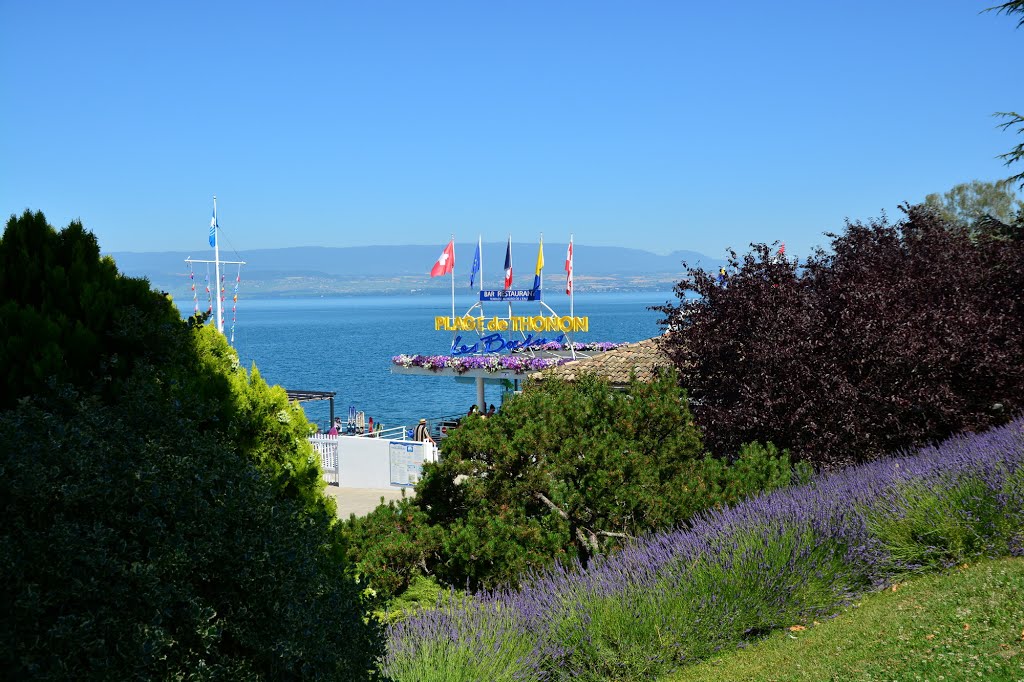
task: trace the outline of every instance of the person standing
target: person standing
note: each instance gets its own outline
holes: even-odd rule
[[[437,444],[430,435],[426,420],[421,418],[414,431],[414,440],[418,442],[429,442],[433,444]]]

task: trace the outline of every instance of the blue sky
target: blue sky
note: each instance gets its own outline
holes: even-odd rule
[[[79,217],[107,251],[203,250],[214,193],[226,239],[235,250],[305,245],[444,244],[453,231],[459,240],[534,242],[541,231],[548,242],[565,241],[571,231],[579,244],[630,246],[663,253],[685,248],[720,257],[729,245],[743,251],[749,242],[784,240],[790,253],[805,255],[849,219],[868,219],[971,179],[994,180],[1016,173],[995,157],[1020,141],[996,128],[995,111],[1023,110],[1024,33],[1012,18],[978,13],[994,0],[647,2],[273,2],[0,2],[0,211],[42,210],[58,228]]]

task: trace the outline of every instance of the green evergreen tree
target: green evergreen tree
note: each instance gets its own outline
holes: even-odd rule
[[[147,281],[122,277],[111,259],[101,258],[95,238],[77,222],[58,232],[37,212],[10,219],[0,244],[0,371],[9,389],[0,398],[0,499],[4,500],[4,523],[0,528],[0,573],[5,609],[0,609],[0,678],[183,679],[369,679],[382,644],[379,631],[365,619],[358,586],[347,576],[332,502],[323,495],[319,465],[304,437],[309,427],[300,409],[288,403],[283,391],[246,372],[223,337],[197,317],[185,322],[167,296],[150,290]]]

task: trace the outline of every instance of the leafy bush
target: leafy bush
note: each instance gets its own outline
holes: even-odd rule
[[[668,346],[694,401],[694,413],[712,452],[729,452],[748,441],[769,441],[817,464],[839,464],[864,460],[947,437],[954,433],[1001,424],[1024,406],[1024,277],[1024,241],[974,237],[967,225],[946,223],[925,207],[910,207],[906,219],[892,226],[885,221],[849,224],[842,235],[832,235],[831,251],[818,251],[802,265],[782,258],[766,245],[757,245],[740,261],[733,252],[730,262],[735,271],[723,287],[708,273],[688,267],[688,280],[675,287],[681,303],[662,307],[673,329]],[[700,298],[683,299],[693,289]]]
[[[687,492],[693,489],[695,499],[703,501],[697,511],[712,507],[718,508],[736,503],[748,497],[794,484],[803,484],[809,482],[813,474],[813,468],[806,462],[791,463],[788,451],[780,451],[772,444],[762,445],[756,442],[742,445],[737,455],[729,461],[706,454],[697,473],[686,484]]]
[[[427,574],[427,560],[434,561],[441,544],[441,529],[429,525],[426,513],[413,503],[412,498],[404,498],[384,504],[362,517],[352,516],[342,527],[349,560],[362,580],[366,581],[380,599],[385,600],[406,590],[415,577]]]
[[[559,565],[533,576],[518,590],[496,590],[421,612],[391,626],[384,672],[396,680],[470,679],[476,672],[487,671],[497,680],[536,679],[652,679],[676,667],[708,657],[717,650],[749,642],[771,629],[827,617],[858,594],[927,567],[1023,552],[1021,530],[1024,519],[1024,418],[983,434],[957,437],[916,454],[848,468],[800,487],[790,487],[699,515],[688,528],[648,535],[617,553],[596,558],[585,571]]]

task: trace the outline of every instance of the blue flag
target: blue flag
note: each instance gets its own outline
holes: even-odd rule
[[[474,286],[476,275],[480,272],[481,264],[481,245],[479,239],[472,265],[470,281],[470,287]]]
[[[215,208],[211,220],[209,236],[209,243],[212,248],[216,245],[216,236],[217,222]]]

